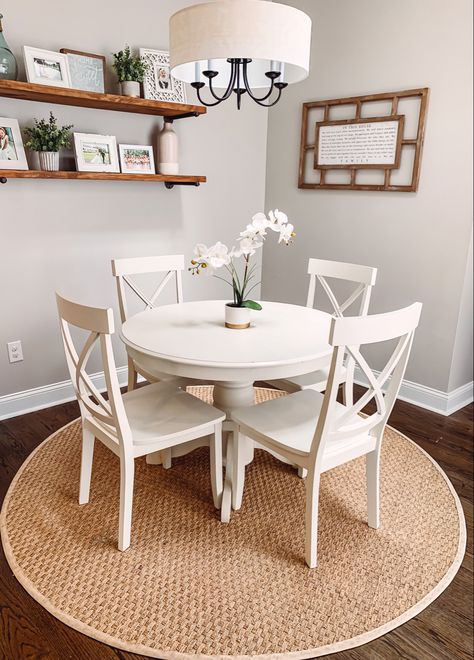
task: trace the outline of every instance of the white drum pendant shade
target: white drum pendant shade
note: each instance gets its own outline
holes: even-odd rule
[[[176,13],[170,18],[170,59],[172,75],[176,78],[188,83],[205,81],[200,72],[211,68],[219,74],[213,80],[214,88],[224,88],[228,85],[231,68],[227,58],[247,58],[253,60],[248,69],[249,84],[252,88],[268,87],[269,80],[264,73],[275,69],[276,63],[282,63],[280,80],[290,84],[307,78],[309,71],[311,32],[311,19],[303,12],[290,6],[263,0],[216,0],[211,2],[191,6]]]

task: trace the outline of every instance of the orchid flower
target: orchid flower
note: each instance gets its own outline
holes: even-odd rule
[[[250,266],[250,259],[264,243],[268,227],[279,234],[278,242],[288,245],[294,236],[294,226],[288,222],[288,216],[283,212],[277,209],[269,212],[268,217],[262,211],[254,215],[244,231],[240,232],[238,239],[238,246],[230,249],[220,241],[208,248],[205,244],[196,244],[194,251],[195,258],[191,262],[190,270],[193,275],[205,272],[225,281],[232,286],[234,294],[234,305],[242,307],[249,307],[256,310],[261,309],[260,303],[247,299],[247,295],[260,283],[251,283],[255,276],[256,265]],[[233,260],[244,257],[245,265],[242,277],[240,277]],[[229,271],[231,281],[214,274],[215,270],[224,267]]]

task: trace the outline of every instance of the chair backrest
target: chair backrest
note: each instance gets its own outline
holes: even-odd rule
[[[308,272],[310,279],[307,301],[307,307],[314,307],[316,284],[318,280],[329,299],[337,317],[342,317],[344,312],[360,297],[361,301],[359,312],[361,316],[367,314],[369,306],[372,288],[375,284],[377,273],[376,268],[361,265],[310,258],[308,264]],[[349,281],[358,285],[348,298],[340,304],[326,278],[331,278]]]
[[[409,307],[388,313],[362,317],[332,318],[329,342],[334,348],[327,386],[311,450],[315,460],[321,455],[327,439],[342,440],[354,437],[367,432],[377,437],[379,443],[382,439],[383,431],[397,397],[405,372],[412,345],[415,330],[418,325],[422,307],[422,303],[414,303]],[[341,414],[336,402],[344,355],[346,350],[360,368],[369,383],[367,391]],[[389,341],[398,339],[397,345],[382,371],[376,376],[359,350],[358,346]],[[376,412],[362,418],[359,413],[371,400],[375,400]],[[387,382],[386,391],[382,389]]]
[[[121,319],[124,323],[128,317],[126,286],[145,304],[145,309],[152,309],[158,297],[169,282],[173,279],[175,280],[176,300],[179,303],[183,302],[182,279],[182,272],[184,268],[184,255],[169,255],[165,256],[159,256],[112,259],[112,272],[116,279]],[[138,287],[130,276],[146,273],[165,273],[151,297],[147,297]]]
[[[127,447],[133,442],[121,395],[113,353],[111,336],[114,332],[114,321],[112,309],[88,307],[68,300],[56,294],[62,337],[70,376],[83,418],[90,417],[97,423],[121,446]],[[98,340],[100,349],[108,396],[108,401],[97,389],[86,370],[87,363]],[[81,328],[89,333],[80,351],[77,350],[70,331],[70,326]]]

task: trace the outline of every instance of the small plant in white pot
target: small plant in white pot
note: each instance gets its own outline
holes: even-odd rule
[[[74,125],[58,126],[57,120],[51,111],[49,121],[34,119],[34,127],[28,127],[24,129],[28,140],[25,146],[32,151],[38,152],[39,158],[40,169],[44,171],[59,171],[59,150],[70,147],[70,130]]]
[[[124,49],[112,55],[114,58],[113,67],[117,75],[121,88],[122,95],[132,97],[140,97],[140,85],[143,81],[148,68],[148,64],[138,56],[132,56],[130,46],[126,45]]]
[[[263,245],[269,229],[279,235],[278,242],[288,245],[295,235],[293,225],[289,223],[287,215],[277,209],[269,212],[268,217],[263,213],[258,213],[253,217],[252,221],[240,235],[238,239],[238,247],[233,247],[230,251],[227,246],[219,242],[209,248],[203,244],[197,244],[194,251],[195,257],[191,262],[190,270],[194,276],[202,273],[213,275],[229,284],[233,290],[233,301],[225,304],[225,326],[232,329],[244,329],[250,326],[250,310],[260,311],[262,307],[259,303],[249,298],[250,293],[259,285],[259,281],[255,282],[257,268],[257,264],[251,264],[251,258]],[[214,271],[224,267],[228,273],[228,278],[216,275]],[[243,268],[237,269],[236,260],[243,258]]]

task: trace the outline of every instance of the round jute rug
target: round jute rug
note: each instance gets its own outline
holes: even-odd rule
[[[460,502],[445,474],[423,450],[393,428],[386,431],[381,462],[381,528],[375,531],[367,527],[364,460],[357,460],[326,473],[321,482],[318,567],[310,571],[304,563],[304,483],[293,470],[262,451],[256,451],[254,462],[248,467],[243,506],[228,525],[221,524],[210,495],[208,450],[201,449],[174,461],[169,471],[137,459],[131,548],[123,554],[116,549],[119,475],[117,459],[98,442],[95,453],[90,504],[81,507],[77,504],[80,455],[80,424],[77,420],[45,440],[22,466],[7,494],[0,519],[2,540],[10,567],[25,589],[54,616],[82,633],[124,650],[164,659],[229,658],[312,658],[363,644],[387,632],[419,613],[447,587],[460,566],[465,546],[465,524]],[[258,401],[282,394],[271,390],[255,390]],[[194,393],[210,401],[211,387],[193,388]]]

